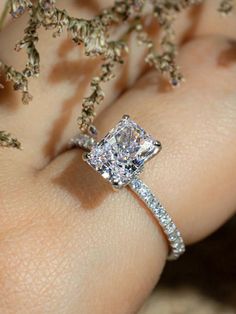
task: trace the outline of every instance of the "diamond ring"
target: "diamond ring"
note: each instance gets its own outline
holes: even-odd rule
[[[178,229],[165,209],[151,191],[146,184],[144,184],[138,176],[142,171],[144,167],[144,163],[149,160],[161,150],[161,143],[155,139],[126,115],[125,115],[111,131],[99,142],[91,146],[91,150],[83,155],[84,160],[104,178],[110,182],[115,189],[120,189],[128,185],[149,208],[161,227],[169,243],[170,250],[168,259],[177,259],[185,250],[184,242]]]

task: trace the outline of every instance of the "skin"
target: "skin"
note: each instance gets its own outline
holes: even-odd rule
[[[22,106],[18,95],[7,85],[0,95],[0,128],[9,130],[20,139],[24,147],[23,151],[1,149],[0,156],[1,167],[0,178],[0,313],[28,314],[55,313],[59,314],[90,313],[126,314],[136,313],[157,283],[165,263],[168,250],[167,243],[158,225],[145,207],[127,188],[117,193],[111,190],[110,186],[82,161],[80,150],[65,151],[65,145],[77,131],[75,120],[80,111],[81,98],[86,94],[88,84],[95,68],[85,60],[78,61],[78,48],[71,47],[65,35],[57,40],[52,40],[49,33],[42,31],[39,45],[42,61],[41,77],[31,82],[30,87],[35,100],[28,106]],[[116,80],[107,87],[106,102],[99,108],[96,123],[101,137],[126,113],[163,143],[163,151],[146,165],[142,178],[160,198],[180,230],[186,243],[190,244],[204,238],[218,228],[235,212],[236,202],[236,113],[235,100],[236,96],[235,31],[235,20],[233,16],[223,20],[217,14],[213,1],[208,1],[201,11],[194,15],[184,14],[176,27],[179,35],[178,40],[186,38],[180,49],[178,60],[186,79],[185,83],[173,90],[151,69],[143,75],[135,69],[142,55],[130,38],[130,58]],[[21,37],[24,25],[24,17],[5,28],[0,37],[0,55],[3,60],[21,69],[24,62],[24,51],[17,54],[12,51],[15,41]],[[91,4],[90,9],[80,8],[73,0],[60,3],[74,15],[91,15],[98,7]]]

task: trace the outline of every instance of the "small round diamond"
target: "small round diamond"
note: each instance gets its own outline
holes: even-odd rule
[[[138,180],[133,180],[132,183],[133,189],[134,187],[137,191],[141,186],[141,182]]]
[[[167,214],[163,215],[160,219],[160,220],[164,226],[165,226],[172,221],[171,220],[171,219],[169,215]]]
[[[154,208],[152,207],[156,206],[156,204],[157,204],[155,199],[151,193],[147,201],[147,204],[148,206]]]
[[[177,232],[174,232],[170,234],[169,237],[170,241],[175,242],[178,237],[178,236]]]

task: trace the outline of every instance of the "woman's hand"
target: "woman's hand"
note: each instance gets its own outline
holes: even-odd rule
[[[42,61],[41,76],[30,85],[35,100],[28,106],[22,106],[19,97],[8,84],[0,94],[0,127],[12,132],[23,144],[24,150],[1,149],[0,156],[0,313],[61,314],[101,314],[129,314],[136,313],[157,282],[165,263],[168,247],[161,230],[149,212],[127,188],[114,193],[109,184],[81,160],[81,150],[64,151],[65,144],[77,133],[76,118],[80,111],[80,104],[97,66],[97,61],[92,62],[78,57],[78,47],[74,48],[66,37],[53,41],[49,32],[42,32],[39,47]],[[180,39],[186,36],[191,23],[193,31],[187,35],[189,40],[180,50],[178,61],[187,81],[178,88],[172,90],[155,71],[149,71],[130,87],[129,82],[134,82],[142,70],[139,65],[143,54],[139,55],[132,39],[130,41],[131,56],[115,81],[107,87],[107,101],[100,107],[96,124],[102,136],[125,114],[129,114],[133,119],[162,142],[163,151],[146,165],[142,177],[161,200],[181,231],[187,245],[200,240],[218,228],[233,214],[236,206],[236,104],[236,46],[234,41],[235,17],[221,20],[211,0],[191,17],[187,13],[179,25]],[[23,52],[17,54],[12,52],[15,41],[22,36],[24,19],[20,19],[2,31],[0,53],[3,60],[16,66],[20,69],[25,61]],[[80,5],[67,1],[67,9],[76,14],[81,14]],[[95,2],[91,2],[90,9],[98,9]]]

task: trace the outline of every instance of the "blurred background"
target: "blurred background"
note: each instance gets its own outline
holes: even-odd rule
[[[232,314],[236,314],[236,217],[233,217],[230,221],[225,224],[221,229],[203,241],[199,243],[187,248],[187,252],[177,261],[167,263],[162,277],[150,298],[146,302],[138,314]]]

